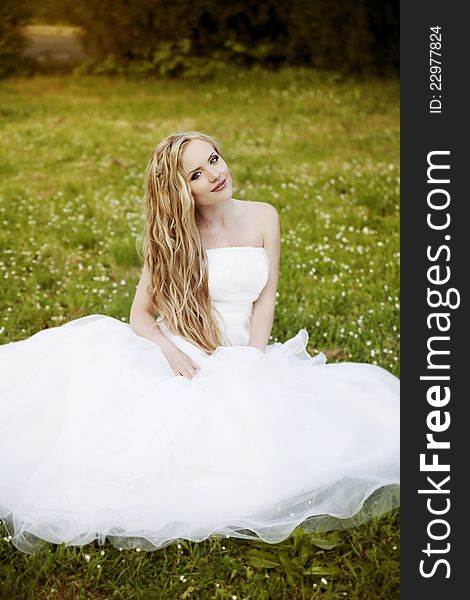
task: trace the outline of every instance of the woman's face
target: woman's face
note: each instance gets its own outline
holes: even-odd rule
[[[190,187],[196,206],[208,206],[231,198],[232,194],[232,179],[227,165],[217,152],[212,145],[203,140],[195,139],[187,143],[184,147],[181,156],[181,165]]]

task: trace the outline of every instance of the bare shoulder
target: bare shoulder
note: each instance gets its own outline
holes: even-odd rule
[[[274,219],[278,218],[278,212],[276,208],[271,204],[267,202],[253,201],[254,209],[259,214],[266,218],[267,217]]]
[[[278,211],[274,206],[266,202],[254,202],[254,217],[260,229],[263,233],[263,236],[265,243],[269,240],[276,240],[280,234],[280,227]]]
[[[257,239],[263,240],[262,243],[265,247],[270,247],[277,252],[280,242],[280,225],[278,212],[276,208],[268,202],[254,201],[241,201],[243,205],[245,217],[245,221],[251,230],[256,232]]]
[[[265,223],[268,221],[272,222],[276,224],[278,222],[279,218],[277,209],[274,206],[267,202],[257,201],[239,201],[243,206],[251,218],[253,218]]]

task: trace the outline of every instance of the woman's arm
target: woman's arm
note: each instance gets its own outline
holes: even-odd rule
[[[135,296],[130,311],[130,326],[136,334],[153,342],[159,346],[166,358],[175,374],[184,376],[190,378],[196,373],[199,368],[192,359],[177,347],[161,330],[154,316],[156,309],[152,296],[147,290],[150,283],[150,276],[147,265],[145,263],[137,286]]]
[[[268,281],[265,287],[256,301],[253,306],[250,341],[249,345],[255,347],[264,352],[268,343],[272,328],[274,317],[279,272],[280,252],[280,230],[279,219],[277,211],[274,207],[267,203],[259,203],[258,210],[258,214],[260,226],[263,232],[264,246],[269,258],[270,266]]]
[[[162,332],[155,319],[156,305],[154,304],[152,295],[147,291],[151,283],[151,279],[146,262],[143,267],[141,276],[137,286],[130,312],[130,325],[135,333],[155,343],[159,346],[166,345],[166,341],[171,342]]]

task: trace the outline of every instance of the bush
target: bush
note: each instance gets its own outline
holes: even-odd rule
[[[189,40],[183,39],[176,42],[161,43],[154,49],[145,49],[133,56],[132,60],[122,58],[114,54],[109,54],[103,59],[91,59],[84,62],[76,68],[75,72],[79,74],[112,75],[119,75],[128,77],[132,79],[138,79],[150,76],[156,76],[162,78],[206,78],[214,76],[218,72],[226,68],[224,61],[216,57],[207,57],[195,56],[191,54],[191,44]]]
[[[191,77],[197,73],[203,77],[219,70],[222,63],[243,67],[259,66],[270,69],[291,66],[312,67],[347,74],[396,75],[399,71],[399,2],[395,0],[268,0],[261,2],[246,0],[174,0],[170,3],[157,0],[113,0],[109,3],[94,0],[4,0],[0,12],[14,36],[1,46],[6,59],[5,64],[14,64],[8,53],[18,58],[23,41],[19,35],[19,24],[34,7],[34,16],[42,21],[62,22],[79,26],[82,31],[81,40],[85,54],[91,57],[79,70],[86,73],[119,74],[134,77],[153,75],[164,77]]]
[[[3,0],[0,3],[0,77],[4,77],[26,68],[29,64],[27,60],[23,58],[23,53],[28,43],[22,32],[22,28],[31,21],[33,10],[32,2],[29,0]]]
[[[223,61],[240,66],[251,66],[255,64],[270,68],[282,66],[310,66],[347,72],[381,74],[391,71],[398,72],[399,60],[399,3],[395,0],[270,0],[258,4],[247,0],[234,0],[222,3],[218,0],[175,0],[170,4],[151,0],[114,0],[110,5],[97,0],[85,0],[70,6],[70,20],[84,29],[83,43],[85,50],[98,59],[106,61],[105,70],[118,69],[118,63],[123,63],[125,72],[132,71],[130,63],[139,63],[138,72],[174,74],[185,74],[202,65],[200,57]]]

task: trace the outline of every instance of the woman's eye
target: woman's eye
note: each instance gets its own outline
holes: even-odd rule
[[[210,164],[214,164],[219,161],[219,156],[217,155],[213,155],[209,160]],[[201,171],[196,171],[191,177],[191,181],[196,180],[199,176],[201,173]]]

